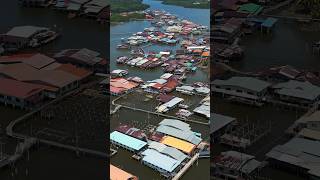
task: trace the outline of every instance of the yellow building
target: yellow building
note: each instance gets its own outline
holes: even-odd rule
[[[182,151],[188,154],[191,154],[193,150],[194,150],[196,146],[190,143],[173,137],[169,136],[164,136],[161,141],[161,143],[162,143],[169,146],[173,147]]]

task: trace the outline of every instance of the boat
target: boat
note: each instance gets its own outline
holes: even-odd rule
[[[54,40],[58,37],[59,37],[59,34],[53,31],[49,30],[47,30],[47,31],[36,34],[30,41],[29,44],[29,46],[34,48],[37,47],[42,46],[40,45],[46,44]]]
[[[178,107],[181,108],[185,109],[189,108],[189,106],[185,104],[179,104]]]
[[[119,44],[118,46],[117,44],[117,49],[130,49],[130,46],[127,44]]]
[[[135,154],[131,157],[134,159],[139,161],[141,158],[142,157],[136,154]]]
[[[129,59],[128,57],[124,56],[119,56],[116,60],[116,61],[118,64],[122,64],[126,63]]]

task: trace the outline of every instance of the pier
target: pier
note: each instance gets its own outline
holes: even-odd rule
[[[76,146],[68,145],[56,142],[34,137],[14,132],[13,130],[16,125],[25,121],[30,117],[35,114],[39,112],[45,108],[66,98],[80,92],[86,88],[89,87],[98,82],[99,81],[92,81],[92,82],[85,84],[81,87],[62,96],[53,100],[34,110],[20,117],[15,120],[10,122],[10,123],[6,128],[6,134],[9,136],[20,140],[24,140],[24,144],[22,144],[20,146],[24,146],[19,148],[18,144],[17,148],[23,149],[21,150],[26,151],[30,148],[36,143],[34,142],[45,144],[47,145],[56,147],[69,150],[74,151],[79,155],[81,154],[79,153],[85,154],[89,154],[95,156],[105,158],[109,155],[105,152],[101,152],[85,148],[81,148]],[[9,158],[13,159],[11,162],[16,160],[17,158],[16,157],[20,158],[21,154],[16,152],[16,154]]]
[[[193,165],[196,160],[198,160],[199,156],[199,153],[196,153],[184,167],[172,178],[172,180],[176,180],[180,179],[187,170]]]
[[[115,99],[112,101],[112,105],[113,105],[117,107],[112,111],[112,114],[117,113],[115,112],[121,108],[121,107],[124,108],[136,111],[140,111],[146,113],[152,114],[155,115],[160,116],[171,119],[177,119],[182,121],[195,123],[198,124],[205,125],[209,126],[211,124],[208,122],[203,122],[195,120],[187,119],[183,119],[178,117],[165,114],[154,112],[142,109],[129,106],[118,104],[114,102],[118,100],[121,98],[127,94],[120,96]]]

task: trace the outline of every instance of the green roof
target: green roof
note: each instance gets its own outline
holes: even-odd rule
[[[259,5],[252,3],[249,3],[241,5],[239,9],[238,8],[238,12],[247,13],[253,14],[256,15],[260,13],[263,9],[263,7]]]

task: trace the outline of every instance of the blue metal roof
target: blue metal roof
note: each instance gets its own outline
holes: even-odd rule
[[[130,148],[135,150],[139,150],[145,146],[147,145],[147,143],[138,139],[132,137],[125,134],[121,133],[117,131],[115,131],[110,134],[110,140],[126,146]]]
[[[278,20],[274,18],[270,18],[270,17],[266,19],[262,24],[263,27],[265,27],[269,28],[273,26],[277,21]]]
[[[146,162],[164,170],[168,172],[171,172],[175,170],[175,169],[181,162],[168,156],[161,153],[153,149],[148,149],[141,153],[144,155],[144,156],[142,160]]]

